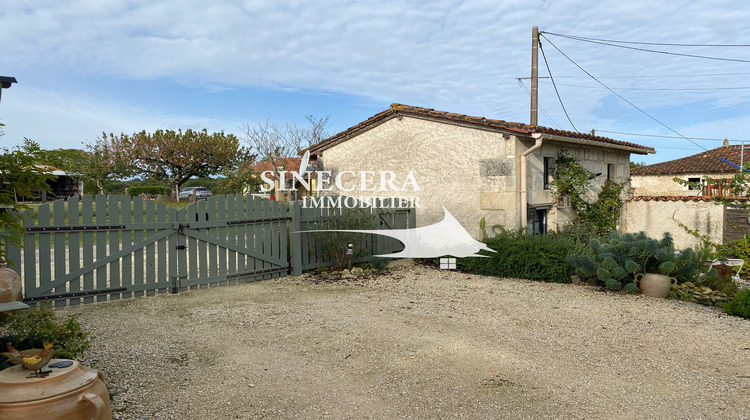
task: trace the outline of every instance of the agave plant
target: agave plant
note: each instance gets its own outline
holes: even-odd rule
[[[607,243],[603,243],[596,239],[592,239],[589,243],[592,255],[574,254],[568,256],[567,261],[582,279],[595,280],[610,289],[617,290],[623,287],[629,292],[636,292],[638,289],[634,282],[637,273],[653,273],[669,275],[677,278],[680,283],[693,279],[699,271],[702,264],[697,254],[690,248],[680,251],[675,250],[671,235],[666,232],[661,240],[650,239],[642,232],[634,234],[620,234],[612,232]]]

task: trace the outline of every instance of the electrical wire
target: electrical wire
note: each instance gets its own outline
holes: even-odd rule
[[[565,36],[565,38],[598,44],[639,51],[655,53],[678,56],[681,56],[693,58],[698,58],[723,61],[750,63],[750,60],[734,59],[730,58],[714,57],[698,55],[679,53],[671,52],[667,51],[646,49],[644,48],[633,47],[606,42],[593,40],[594,39],[577,38]],[[548,33],[546,32],[540,32],[539,34],[549,41],[549,39],[543,35]]]
[[[598,77],[601,79],[623,79],[652,78],[676,78],[699,77],[729,76],[744,75],[750,75],[750,73],[744,72],[737,72],[735,73],[718,73],[696,74],[659,75],[633,76],[610,76]],[[561,77],[557,77],[557,79],[588,79],[588,77],[582,76],[565,76]]]
[[[679,139],[683,139],[684,137],[673,136],[659,135],[639,133],[622,132],[616,131],[611,131],[595,129],[596,132],[600,132],[613,134],[628,135],[644,137],[666,138]],[[750,142],[750,139],[732,139],[710,138],[702,138],[690,137],[690,139],[701,141],[722,141],[727,140],[731,142]]]
[[[548,72],[551,81],[561,106],[569,122],[575,131],[578,132],[580,131],[575,127],[565,107],[558,90],[553,77],[547,61],[546,56],[542,47],[542,43],[540,41],[538,44]]]
[[[568,56],[544,35],[540,32],[540,36],[546,40],[559,52],[573,64],[586,74],[619,98],[627,103],[640,112],[677,135],[706,150],[706,148],[681,134],[646,112],[610,88],[582,67]]]
[[[555,120],[551,118],[551,117],[542,106],[538,104],[539,108],[546,117],[557,129],[561,129],[559,124],[557,124]],[[531,92],[530,91],[526,86],[521,79],[517,79],[519,83],[520,87],[521,85],[530,97],[531,96]]]
[[[700,91],[723,90],[745,90],[750,89],[750,86],[744,86],[742,87],[734,87],[692,88],[636,88],[618,87],[612,88],[619,90],[648,91]],[[604,89],[600,86],[591,86],[560,83],[557,85],[562,86],[585,88],[598,89]]]
[[[596,41],[627,44],[644,45],[674,46],[681,47],[750,47],[750,44],[693,44],[671,43],[640,42],[630,41],[624,41],[585,37],[573,35],[560,34],[548,32],[545,31],[544,33],[551,35],[577,40]]]

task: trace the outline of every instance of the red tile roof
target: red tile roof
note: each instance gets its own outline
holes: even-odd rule
[[[297,157],[292,157],[288,158],[281,158],[276,161],[276,165],[279,170],[292,171],[298,171],[301,163],[301,158]],[[273,171],[273,164],[269,161],[263,161],[251,167],[252,172],[256,172]]]
[[[333,136],[310,148],[312,152],[321,151],[335,144],[346,140],[358,134],[397,116],[406,115],[436,119],[463,123],[471,126],[491,128],[507,131],[514,133],[530,135],[534,133],[540,133],[571,138],[580,139],[632,148],[643,151],[635,151],[635,153],[644,154],[656,152],[653,148],[632,143],[584,133],[561,130],[540,126],[533,126],[522,123],[517,123],[471,116],[394,103],[390,108],[377,114],[372,117]]]
[[[696,202],[713,202],[711,201],[720,202],[725,200],[734,201],[746,201],[750,200],[750,197],[726,197],[694,196],[636,196],[629,199],[629,201],[661,201],[665,202],[669,201],[676,202],[680,201],[685,202],[693,201]]]
[[[636,168],[630,170],[631,175],[667,175],[690,174],[735,174],[739,169],[722,160],[723,158],[737,165],[750,162],[750,146],[746,147],[743,153],[741,145],[728,145],[683,158]],[[740,156],[744,153],[744,159]]]

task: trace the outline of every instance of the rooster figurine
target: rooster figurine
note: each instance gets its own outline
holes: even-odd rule
[[[56,352],[52,347],[54,343],[44,341],[44,349],[31,349],[20,351],[14,348],[10,342],[7,343],[8,352],[0,353],[0,355],[7,357],[10,363],[22,365],[23,369],[35,371],[35,376],[40,377],[44,377],[52,371],[41,371],[50,361]]]

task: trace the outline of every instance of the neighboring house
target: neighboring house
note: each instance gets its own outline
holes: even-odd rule
[[[750,147],[727,145],[683,158],[631,169],[631,188],[634,196],[626,202],[621,219],[621,230],[628,232],[644,231],[651,237],[660,238],[665,231],[671,234],[677,247],[701,247],[706,240],[716,244],[724,244],[742,237],[750,232],[750,224],[748,224],[747,196],[731,189],[730,181],[750,160]],[[674,182],[675,177],[688,183]]]
[[[43,169],[45,173],[56,176],[55,178],[47,181],[47,184],[50,186],[51,192],[42,191],[35,188],[32,191],[33,198],[43,201],[50,199],[65,199],[69,197],[83,195],[84,182],[76,177],[72,176],[61,170],[47,165],[34,165],[38,168]]]
[[[267,177],[274,182],[274,190],[267,192],[278,201],[293,201],[301,199],[301,197],[315,195],[315,180],[312,178],[309,191],[305,186],[300,184],[290,173],[293,172],[299,172],[301,160],[299,157],[292,157],[277,159],[275,167],[270,161],[264,161],[252,166],[251,171],[259,177],[263,172],[270,171]],[[282,180],[280,179],[283,172],[283,176],[284,189],[281,188]]]
[[[721,147],[683,158],[636,168],[631,170],[631,186],[634,196],[715,196],[730,197],[736,195],[729,186],[731,178],[739,172],[741,166],[750,163],[750,146],[746,147],[739,145],[726,145]],[[674,181],[674,177],[689,182],[689,186]]]
[[[598,175],[593,181],[596,188],[609,178],[621,183],[628,182],[630,155],[654,153],[653,148],[589,134],[469,116],[398,104],[393,104],[390,108],[310,148],[312,158],[317,160],[317,168],[331,171],[333,175],[347,171],[363,173],[373,172],[376,189],[368,191],[331,191],[352,196],[418,196],[420,206],[417,210],[417,226],[431,225],[443,219],[443,206],[474,236],[480,237],[480,220],[484,218],[488,231],[494,224],[513,229],[526,226],[539,233],[555,229],[575,217],[565,199],[559,199],[554,194],[552,172],[559,150],[565,149],[578,158],[584,167]],[[377,182],[384,175],[378,171],[392,171],[395,175],[394,186],[402,186],[410,171],[420,190],[389,191]]]

